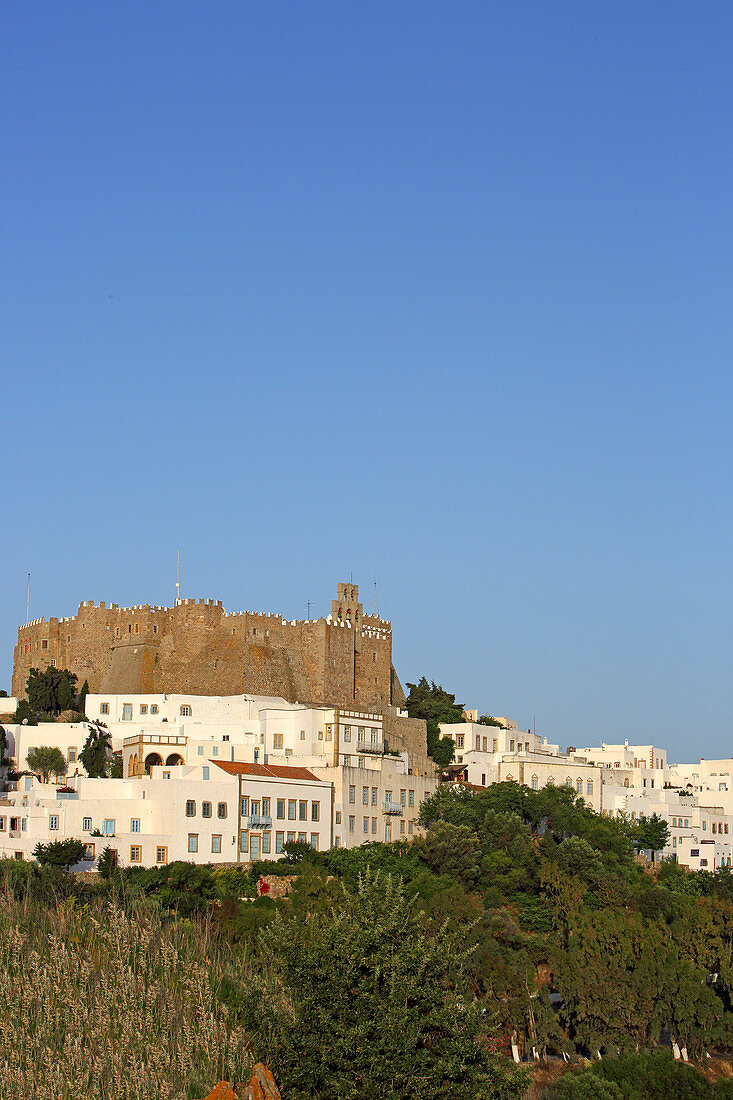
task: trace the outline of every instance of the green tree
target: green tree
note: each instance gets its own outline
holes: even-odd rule
[[[110,763],[109,776],[116,779],[123,778],[124,768],[122,753],[119,751],[113,753],[112,758]]]
[[[101,878],[106,880],[111,877],[117,866],[117,859],[115,853],[108,845],[103,850],[97,861],[97,869]]]
[[[492,716],[486,715],[482,715],[478,720],[479,724],[496,727],[503,728],[502,722],[498,719]]]
[[[47,746],[38,746],[30,749],[27,754],[27,764],[30,771],[40,776],[42,782],[47,783],[52,775],[56,778],[66,774],[67,764],[62,752],[57,747]]]
[[[440,767],[444,767],[454,758],[454,744],[451,738],[440,737],[439,723],[456,723],[463,722],[463,705],[455,703],[455,696],[433,682],[429,683],[423,676],[417,684],[407,683],[410,693],[405,703],[405,707],[410,717],[424,719],[427,724],[427,737],[428,753]]]
[[[75,709],[77,676],[66,669],[59,669],[49,665],[45,672],[38,668],[31,668],[26,683],[26,693],[29,705],[35,713],[58,715],[63,711]]]
[[[442,929],[430,929],[423,915],[406,900],[403,887],[392,879],[365,875],[355,893],[344,893],[341,902],[329,911],[318,909],[305,921],[300,914],[278,914],[261,934],[258,948],[263,968],[262,990],[250,984],[243,1010],[246,1025],[258,1031],[284,1093],[293,1100],[361,1100],[365,1096],[378,1096],[390,1100],[429,1100],[446,1094],[454,1100],[485,1100],[521,1096],[527,1081],[522,1073],[511,1074],[487,1049],[483,1030],[487,1024],[473,1002],[458,997],[450,980],[466,962],[459,936]],[[264,990],[268,981],[275,982],[271,991]]]
[[[0,766],[6,762],[8,746],[7,733],[3,726],[0,725]]]
[[[92,778],[102,778],[106,775],[109,757],[111,753],[111,735],[108,729],[97,723],[90,723],[88,736],[83,748],[79,754],[79,759],[83,765],[88,776]]]
[[[38,843],[35,848],[33,854],[37,861],[43,865],[68,868],[82,860],[86,851],[86,845],[81,841],[73,839],[68,839],[61,841],[53,841],[46,844]]]
[[[13,723],[18,724],[38,725],[34,711],[26,699],[20,699],[17,704],[16,711],[13,717]]]
[[[77,711],[83,714],[85,713],[85,701],[89,691],[88,681],[85,679],[76,701],[76,707]]]
[[[667,822],[655,812],[650,816],[641,815],[640,819],[635,831],[635,838],[640,848],[658,851],[664,849],[669,837],[669,830]]]

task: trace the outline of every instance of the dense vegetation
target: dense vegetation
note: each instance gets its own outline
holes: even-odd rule
[[[218,1060],[240,1075],[254,1056],[271,1064],[286,1100],[352,1100],[365,1095],[415,1100],[446,1094],[467,1100],[522,1096],[527,1081],[506,1056],[512,1038],[526,1054],[566,1055],[577,1067],[548,1090],[547,1098],[672,1096],[694,1100],[731,1095],[667,1054],[672,1038],[694,1056],[732,1050],[733,876],[727,871],[692,874],[669,862],[656,877],[637,865],[633,855],[660,823],[633,823],[596,815],[568,788],[533,791],[508,782],[483,790],[443,787],[422,807],[426,833],[413,841],[317,853],[297,845],[282,863],[216,869],[182,863],[163,868],[117,872],[110,864],[91,886],[53,866],[65,853],[50,853],[46,867],[9,863],[0,869],[11,904],[7,921],[44,927],[66,913],[86,913],[83,951],[102,954],[104,929],[123,918],[140,926],[141,952],[165,935],[186,936],[208,969],[211,995],[206,1026],[219,1029]],[[71,967],[79,933],[72,921],[73,937],[56,930],[45,948],[33,932],[38,967],[47,966],[60,936]],[[294,875],[287,900],[256,895],[259,874]],[[55,1061],[60,1058],[59,1036],[47,1030],[33,1035],[29,1048]],[[160,1095],[202,1095],[202,1076],[214,1068],[191,1057],[187,1091]],[[11,1018],[15,969],[0,985],[0,1016]],[[168,1015],[172,1046],[184,1041],[183,1019]],[[69,977],[68,993],[77,1014],[87,1011],[85,999]],[[100,1082],[108,1072],[101,1047],[95,1072]],[[126,1065],[116,1023],[114,1057]],[[120,1086],[115,1096],[154,1095]],[[161,1068],[166,1089],[176,1076]]]

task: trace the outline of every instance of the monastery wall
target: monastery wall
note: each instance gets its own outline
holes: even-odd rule
[[[219,600],[181,600],[172,607],[143,605],[128,607],[89,602],[80,604],[76,617],[34,620],[20,627],[14,652],[12,695],[22,698],[31,667],[45,668],[52,663],[76,673],[80,687],[86,678],[91,692],[195,693],[216,695],[251,694],[278,695],[292,701],[362,706],[378,710],[403,701],[401,690],[393,694],[393,684],[400,686],[392,668],[391,623],[363,613],[356,584],[340,584],[329,618],[289,621],[276,614],[248,612],[227,613]]]

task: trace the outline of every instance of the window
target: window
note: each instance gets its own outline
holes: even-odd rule
[[[226,802],[219,802],[217,808],[217,817],[220,819],[226,819],[228,810]]]
[[[306,731],[301,729],[300,734],[300,739],[302,740],[306,740]]]
[[[298,820],[304,821],[308,819],[308,806],[307,801],[301,800],[299,803],[299,815]]]
[[[168,856],[167,855],[167,847],[163,846],[158,846],[156,849],[156,863],[167,863]]]
[[[102,831],[103,835],[115,835],[115,819],[104,819],[103,824]]]
[[[456,735],[456,747],[462,749],[464,746],[464,735]]]
[[[130,863],[137,863],[141,862],[142,858],[142,850],[140,846],[136,845],[132,845],[130,848]]]
[[[582,779],[577,779],[576,782],[576,791],[578,794],[582,794],[583,788],[583,783]]]
[[[92,821],[91,817],[83,817],[83,831],[90,832],[92,828]]]
[[[297,805],[296,800],[288,800],[288,820],[296,820],[296,813]]]
[[[334,839],[334,847],[336,848],[340,848],[341,846],[341,841],[340,837],[336,836]]]
[[[533,790],[538,790],[538,777],[534,774],[531,779],[531,786]]]
[[[203,766],[202,771],[202,781],[210,781],[210,770],[209,766]]]
[[[275,852],[278,854],[282,852],[284,840],[284,834],[281,830],[275,833]]]
[[[278,820],[285,820],[285,799],[277,799],[276,814]]]
[[[194,800],[187,800],[186,805],[185,812],[187,817],[195,817],[196,813],[196,804]]]
[[[132,721],[132,703],[124,703],[123,708],[122,721]]]
[[[368,833],[369,829],[369,817],[365,816],[363,818],[363,831],[365,834]]]
[[[214,854],[221,854],[221,842],[222,838],[221,835],[212,835],[211,840],[211,852]]]
[[[385,841],[390,843],[391,839],[391,821],[387,820],[385,823]]]
[[[100,714],[109,715],[109,703],[103,701],[100,705]]]
[[[54,667],[54,669],[57,665],[56,659],[54,658],[52,658],[50,662],[51,667]]]
[[[413,833],[414,822],[411,819],[408,823],[408,833],[411,834]]]
[[[268,832],[264,832],[262,836],[262,854],[270,854],[270,835]]]
[[[352,785],[349,788],[349,803],[354,805],[356,797],[356,787]]]
[[[372,818],[372,826],[371,830],[372,834],[376,834],[377,830],[377,818]]]
[[[374,787],[373,786],[371,794],[371,805],[377,805],[378,797],[378,788]]]
[[[41,646],[42,650],[43,648],[44,650],[48,648],[48,644],[47,640],[43,640]]]
[[[344,726],[344,742],[351,742],[351,726]]]
[[[311,804],[311,821],[319,821],[319,802],[314,800]]]
[[[408,803],[409,807],[414,807],[415,801],[415,794],[414,790],[408,790]]]
[[[355,831],[355,816],[351,815],[349,817],[349,833],[353,834]]]
[[[48,821],[48,827],[50,831],[57,831],[59,827],[59,819],[57,815],[50,815]]]
[[[283,749],[283,734],[274,734],[273,739],[273,749]]]
[[[483,751],[486,752],[487,750],[487,738],[485,735],[483,738]]]
[[[150,714],[152,715],[156,715],[159,713],[159,709],[157,704],[151,704],[150,707]],[[166,851],[168,850],[166,849],[162,849]]]
[[[197,754],[199,755],[203,755],[204,753],[204,746],[200,744],[197,748]]]
[[[341,824],[341,812],[336,810],[335,815],[335,823],[337,824]]]
[[[326,741],[332,741],[332,725],[328,724],[330,725],[326,725]]]
[[[288,831],[287,834],[287,843],[293,842],[295,839],[295,832],[293,831]]]
[[[510,740],[510,751],[513,752],[514,750],[515,744],[514,740]]]
[[[248,851],[248,831],[243,831],[240,837],[240,852],[245,853]]]
[[[369,787],[363,787],[362,792],[362,801],[364,805],[369,805]]]
[[[219,752],[218,747],[218,745],[214,745],[212,748],[212,755],[214,756],[218,756]],[[255,749],[255,759],[257,756],[258,752],[259,751]]]
[[[69,748],[68,753],[68,763],[75,763],[77,759],[77,752],[76,748]]]
[[[162,774],[163,779],[166,780],[170,780],[172,774],[168,771],[164,771]]]
[[[318,849],[318,833],[311,833],[310,843],[312,848],[317,851]]]
[[[249,799],[246,795],[241,800],[241,806],[240,808],[241,816],[247,816],[249,813]]]
[[[141,715],[147,715],[148,713],[148,705],[146,704],[141,704],[139,708],[139,711]]]
[[[184,704],[180,708],[180,716],[191,716],[192,710],[190,705]]]
[[[405,828],[405,822],[404,820],[400,820],[400,834],[404,834]]]
[[[188,834],[188,853],[198,853],[198,834]]]
[[[298,835],[298,839],[297,837],[299,843],[307,843],[307,834],[304,832],[299,832]]]
[[[406,804],[406,789],[401,789],[400,794],[400,805],[404,808]]]
[[[95,843],[85,844],[85,853],[83,859],[90,861],[93,861],[95,858]]]
[[[202,801],[202,817],[207,819],[211,818],[212,814],[212,805],[210,801]]]
[[[130,833],[140,833],[140,819],[131,818]]]
[[[593,780],[588,780],[586,786],[586,790],[588,795],[593,795]]]

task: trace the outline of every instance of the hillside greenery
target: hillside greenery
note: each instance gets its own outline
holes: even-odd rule
[[[300,845],[281,862],[239,867],[206,867],[185,863],[119,872],[110,864],[103,879],[69,876],[57,866],[6,862],[0,866],[0,887],[7,898],[5,942],[13,942],[13,921],[24,937],[29,923],[47,928],[61,920],[78,936],[69,914],[85,913],[85,930],[78,942],[57,929],[45,945],[33,932],[34,966],[48,968],[59,936],[69,968],[103,952],[108,927],[122,919],[139,928],[140,953],[169,934],[184,938],[209,976],[208,1026],[219,1028],[218,1058],[234,1071],[254,1059],[270,1064],[286,1100],[353,1100],[365,1094],[412,1100],[447,1094],[469,1100],[523,1096],[528,1074],[507,1057],[512,1039],[525,1054],[569,1059],[575,1068],[547,1091],[547,1098],[662,1096],[643,1081],[668,1081],[666,1095],[686,1099],[731,1095],[667,1054],[673,1039],[695,1058],[733,1051],[733,874],[729,871],[690,873],[670,862],[652,875],[634,859],[658,824],[597,816],[567,787],[534,791],[506,782],[484,789],[442,787],[421,808],[426,832],[412,841],[316,853]],[[57,1035],[47,1028],[27,1038],[28,1058],[70,1067]],[[192,1057],[184,1096],[202,1096],[215,1082],[211,1060],[200,1063]],[[99,1048],[98,1080],[127,1062],[112,1015],[108,1018],[116,1050]],[[77,1015],[96,1010],[69,975],[47,997],[70,997]],[[288,898],[257,897],[259,875],[291,876]],[[17,975],[6,951],[5,1013],[12,1014],[11,994]],[[183,1024],[169,1016],[159,1026],[176,1028],[172,1044],[182,1042]],[[180,1079],[160,1062],[160,1073],[172,1090]],[[41,990],[34,1003],[43,1019],[50,1009]],[[91,1034],[97,1023],[76,1021]],[[120,1089],[119,1096],[153,1095]]]

